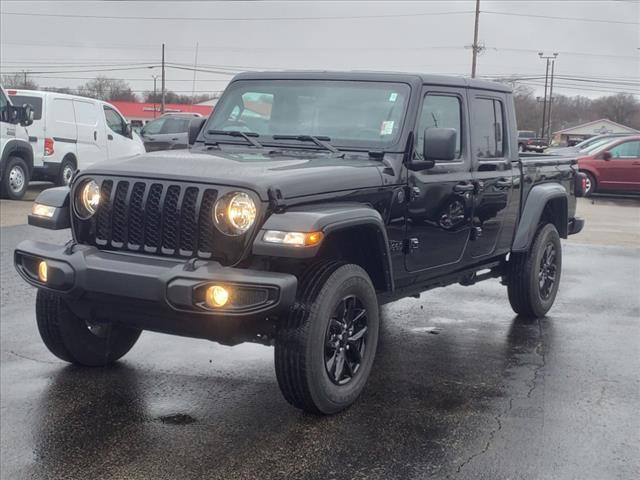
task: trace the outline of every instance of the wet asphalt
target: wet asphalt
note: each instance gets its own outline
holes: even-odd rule
[[[114,368],[84,369],[67,365],[49,353],[39,339],[34,318],[35,290],[19,280],[12,264],[13,247],[24,237],[65,242],[68,232],[49,232],[24,225],[1,228],[0,407],[0,475],[1,479],[411,479],[640,479],[640,248],[579,245],[572,241],[564,242],[564,272],[557,302],[547,318],[531,323],[514,317],[503,288],[496,279],[470,287],[452,286],[383,307],[380,347],[372,376],[359,402],[342,414],[321,418],[304,414],[290,407],[281,396],[275,379],[272,348],[255,345],[224,347],[213,343],[146,332],[130,353]]]

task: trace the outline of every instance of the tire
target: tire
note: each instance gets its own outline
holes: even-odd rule
[[[586,188],[583,194],[584,197],[588,197],[592,195],[596,191],[597,183],[594,177],[591,173],[585,171],[581,172],[584,173],[586,177]]]
[[[38,329],[41,337],[46,346],[54,355],[62,360],[79,365],[95,367],[108,365],[118,360],[130,350],[139,338],[141,331],[115,324],[111,324],[92,328],[82,319],[74,314],[62,298],[45,290],[38,290],[36,300],[36,316]]]
[[[278,383],[285,398],[290,404],[309,413],[326,415],[336,413],[350,406],[362,392],[372,368],[377,347],[379,328],[379,308],[375,290],[367,273],[357,265],[330,262],[317,265],[309,269],[301,279],[298,300],[287,319],[278,327],[275,349],[275,367]],[[349,320],[357,317],[350,327],[344,328],[341,324],[343,310],[349,312],[344,323],[349,324]],[[365,314],[359,315],[363,308]]]
[[[28,188],[30,178],[29,173],[29,169],[26,162],[21,157],[15,156],[11,156],[8,160],[4,171],[2,175],[2,180],[0,183],[0,194],[3,198],[7,198],[13,200],[19,200],[23,198]]]
[[[74,161],[68,158],[64,158],[62,162],[59,169],[58,174],[54,182],[56,186],[65,186],[69,185],[69,183],[76,169],[76,166]]]
[[[518,315],[528,318],[539,318],[545,316],[552,306],[556,297],[560,281],[562,265],[562,255],[560,239],[558,232],[553,224],[541,224],[537,231],[529,251],[525,253],[512,253],[509,264],[508,280],[507,284],[509,301],[513,309]],[[551,277],[553,277],[553,282],[549,284]],[[548,258],[553,255],[553,259]]]

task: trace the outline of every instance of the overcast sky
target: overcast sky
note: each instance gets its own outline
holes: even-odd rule
[[[99,74],[127,80],[136,93],[154,89],[152,75],[159,74],[160,44],[166,43],[167,77],[167,89],[190,94],[193,88],[193,72],[174,67],[193,68],[198,43],[198,68],[210,71],[196,73],[195,92],[204,93],[223,89],[235,71],[261,69],[354,69],[408,71],[462,75],[470,75],[475,1],[371,2],[158,2],[34,2],[1,0],[0,63],[1,73],[28,70],[40,86],[76,86]],[[478,76],[514,75],[530,77],[522,82],[537,88],[544,80],[545,65],[536,52],[558,53],[554,91],[570,95],[580,94],[592,97],[622,91],[640,94],[640,4],[636,1],[481,1],[479,42],[486,47],[478,60]]]

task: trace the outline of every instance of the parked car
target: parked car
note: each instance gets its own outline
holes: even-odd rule
[[[611,140],[592,151],[587,155],[578,158],[579,169],[587,176],[585,196],[598,192],[640,192],[640,136],[628,136]]]
[[[109,159],[118,159],[144,153],[144,147],[139,137],[132,133],[130,126],[115,107],[106,102],[79,96],[42,91],[12,89],[7,92],[14,103],[31,105],[34,113],[34,121],[29,130],[29,137],[34,153],[34,171],[33,180],[49,180],[58,185],[67,185],[76,169],[83,169],[94,163]]]
[[[513,99],[510,89],[503,84],[452,77],[386,73],[254,72],[235,76],[209,118],[192,120],[189,151],[152,153],[116,163],[98,165],[80,172],[69,187],[43,191],[28,222],[47,228],[73,228],[73,241],[61,246],[26,239],[16,247],[15,268],[26,281],[37,288],[36,316],[42,340],[55,356],[75,364],[97,366],[116,361],[131,349],[144,329],[212,340],[228,345],[249,341],[275,346],[275,372],[282,393],[291,405],[318,414],[333,414],[351,405],[361,392],[374,365],[380,325],[379,305],[457,282],[467,286],[491,278],[503,279],[513,311],[525,317],[541,317],[549,311],[556,297],[562,269],[561,239],[580,231],[584,221],[576,216],[576,195],[581,193],[582,177],[575,168],[576,158],[543,156],[519,159]]]
[[[536,137],[536,133],[533,131],[520,130],[518,133],[518,152],[533,152],[542,153],[549,146],[549,142],[543,138]]]
[[[188,131],[191,120],[203,116],[198,113],[169,113],[151,121],[142,127],[140,134],[147,152],[161,150],[184,149],[188,147]]]
[[[4,89],[0,86],[0,197],[18,200],[23,197],[27,189],[29,180],[33,170],[33,151],[29,141],[29,136],[26,128],[33,122],[33,113],[30,106],[14,105],[7,96]]]
[[[545,152],[560,155],[577,155],[581,152],[596,144],[604,141],[630,135],[626,133],[622,134],[610,133],[612,134],[604,134],[591,137],[573,146],[565,147],[549,147]]]

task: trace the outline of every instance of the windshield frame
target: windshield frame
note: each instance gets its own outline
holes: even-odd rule
[[[246,143],[241,140],[236,141],[231,137],[223,137],[219,135],[207,133],[213,128],[216,113],[221,111],[220,107],[235,91],[237,84],[248,84],[252,82],[263,84],[267,82],[287,82],[291,81],[302,82],[334,83],[343,82],[353,84],[361,83],[366,84],[398,85],[405,89],[405,104],[400,116],[400,124],[395,138],[387,143],[375,142],[368,140],[359,141],[331,138],[330,143],[341,151],[360,151],[365,152],[375,150],[383,150],[390,153],[404,151],[407,136],[411,123],[410,118],[413,114],[412,105],[414,100],[415,90],[414,86],[411,82],[401,79],[374,79],[332,78],[315,77],[311,78],[245,78],[235,79],[228,85],[202,130],[200,141],[204,140],[205,143],[221,143],[246,147]],[[313,143],[294,140],[275,140],[272,135],[261,135],[257,139],[265,147],[300,149],[325,152],[326,151]],[[292,132],[281,132],[286,135]]]

